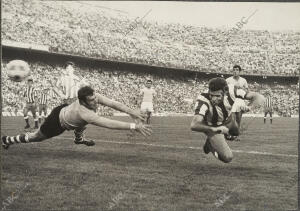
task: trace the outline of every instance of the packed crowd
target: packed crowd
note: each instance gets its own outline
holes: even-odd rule
[[[151,78],[153,81],[153,87],[157,93],[157,99],[154,105],[156,113],[193,113],[193,109],[195,100],[199,94],[207,89],[207,81],[203,80],[189,78],[169,75],[162,76],[158,75],[151,75],[144,73],[114,71],[109,69],[100,69],[78,66],[75,69],[75,74],[87,81],[97,92],[123,103],[133,108],[139,108],[140,96],[139,97],[140,89],[144,86],[146,79]],[[275,103],[274,108],[275,112],[281,115],[288,113],[292,115],[298,114],[299,100],[299,96],[295,85],[283,85],[271,86],[267,84],[262,85],[255,83],[249,83],[250,90],[258,91],[263,94],[268,89],[272,89],[273,99]],[[10,111],[21,110],[24,102],[20,96],[26,85],[25,82],[18,83],[8,80],[5,70],[3,71],[1,83],[2,83],[3,107],[3,111]],[[32,76],[37,90],[41,90],[45,87],[51,88],[51,84],[55,84],[61,74],[63,67],[58,65],[52,65],[41,63],[31,63]],[[61,103],[60,97],[51,98],[50,96],[48,104],[49,108],[53,107]],[[103,115],[108,115],[112,114],[113,110],[101,106],[98,112]],[[263,110],[257,110],[256,113],[261,113]]]
[[[61,1],[54,4],[50,1],[14,0],[5,0],[2,4],[2,39],[12,41],[50,46],[51,51],[60,52],[105,59],[138,63],[210,72],[229,72],[235,63],[243,64],[244,73],[266,75],[274,74],[281,75],[294,75],[299,74],[299,67],[300,51],[299,46],[300,36],[299,32],[273,32],[253,30],[242,30],[235,34],[231,34],[229,29],[213,29],[205,27],[196,27],[178,24],[163,24],[155,22],[148,22],[119,14],[111,13],[81,2],[75,2]]]

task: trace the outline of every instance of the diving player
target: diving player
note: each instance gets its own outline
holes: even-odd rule
[[[142,114],[138,111],[133,110],[121,103],[112,100],[106,97],[93,92],[95,91],[89,86],[84,86],[78,90],[78,99],[70,105],[65,104],[55,107],[36,132],[22,134],[15,136],[2,136],[2,145],[4,149],[8,149],[10,145],[17,143],[22,143],[39,142],[60,135],[66,130],[74,130],[75,138],[74,142],[78,144],[84,144],[88,146],[94,146],[94,141],[86,141],[83,136],[83,132],[86,128],[86,125],[91,124],[101,127],[112,129],[137,131],[145,136],[152,134],[151,126],[145,125],[141,122],[137,124],[118,121],[105,118],[97,115],[96,111],[99,104],[107,106],[126,113],[142,121],[145,120]]]
[[[211,153],[218,159],[225,163],[229,162],[233,159],[233,155],[225,139],[224,134],[239,136],[239,126],[236,118],[243,112],[249,111],[255,107],[262,105],[264,101],[264,97],[258,93],[246,91],[233,86],[234,85],[228,85],[225,79],[218,77],[210,80],[208,86],[208,93],[203,93],[198,98],[195,107],[195,115],[191,124],[191,130],[204,133],[207,137],[206,142],[203,148],[206,154]],[[247,107],[243,99],[250,100],[250,104]]]

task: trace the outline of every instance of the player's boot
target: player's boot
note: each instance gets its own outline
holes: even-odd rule
[[[23,128],[25,129],[29,129],[30,127],[30,125],[29,124],[25,124],[27,125]]]
[[[208,139],[206,139],[206,141],[203,147],[203,150],[205,154],[207,154],[211,152],[210,149],[210,143]]]
[[[77,144],[83,144],[87,146],[94,146],[95,144],[96,143],[92,140],[87,140],[81,139],[83,140],[78,140],[74,139],[74,143]]]
[[[7,144],[5,143],[6,137],[7,136],[2,136],[1,140],[2,138],[2,145],[3,149],[7,150],[9,148],[9,144]]]

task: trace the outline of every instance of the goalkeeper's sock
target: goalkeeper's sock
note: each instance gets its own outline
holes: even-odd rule
[[[272,125],[272,118],[270,118],[270,122]]]
[[[266,117],[264,117],[264,125],[266,122]]]
[[[3,145],[7,145],[7,146],[9,145],[21,143],[29,143],[29,139],[28,134],[19,134],[21,135],[13,136],[2,136],[2,143]]]

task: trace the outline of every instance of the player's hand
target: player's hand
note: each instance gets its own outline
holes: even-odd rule
[[[143,123],[146,119],[146,114],[138,110],[134,110],[130,115],[133,119],[137,119],[143,121]]]
[[[213,128],[213,132],[214,132],[222,134],[228,134],[229,133],[229,129],[225,126],[221,126]]]
[[[152,129],[150,125],[142,124],[144,123],[138,123],[140,124],[136,124],[136,128],[135,130],[145,136],[150,136],[152,133]]]

